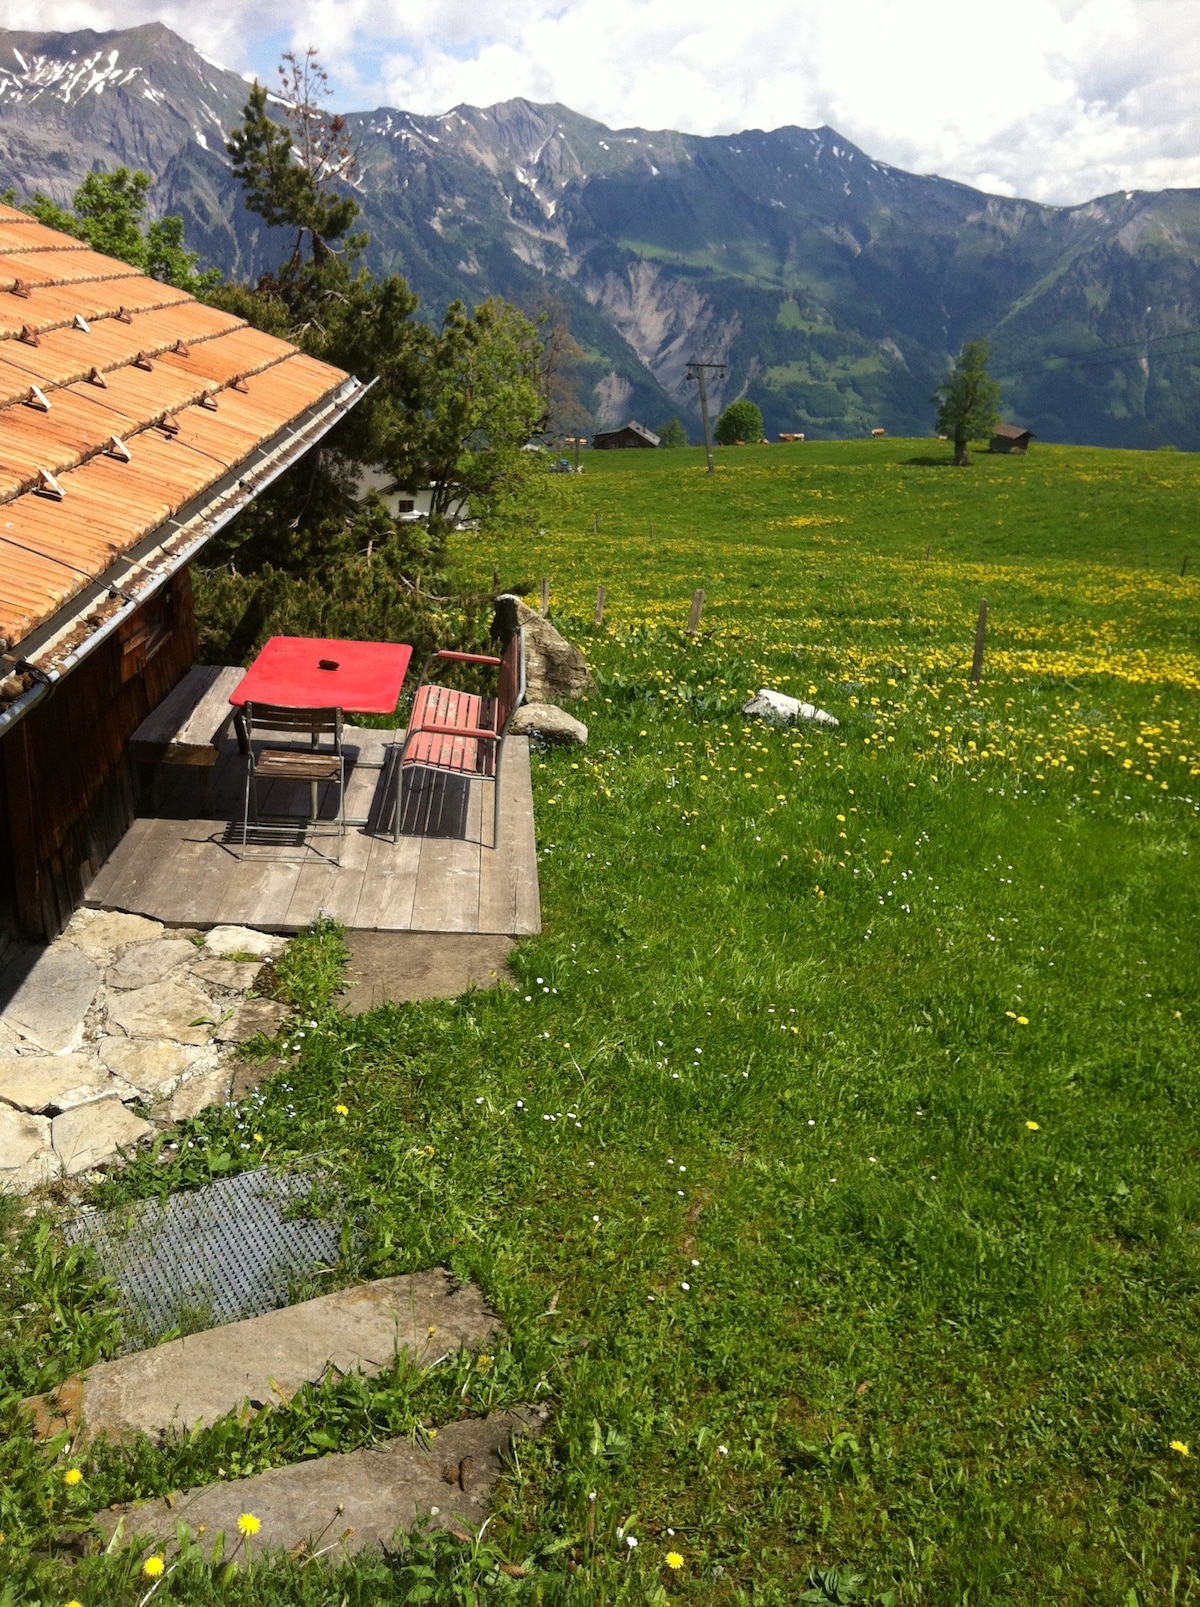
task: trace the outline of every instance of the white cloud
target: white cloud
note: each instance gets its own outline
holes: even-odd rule
[[[676,127],[701,134],[828,122],[872,155],[916,171],[933,171],[998,191],[1065,203],[1120,189],[1200,185],[1200,122],[1194,89],[1200,67],[1200,9],[1189,0],[1006,0],[1006,5],[921,9],[908,0],[768,0],[733,9],[726,0],[494,0],[486,7],[473,0],[228,0],[220,7],[198,7],[193,0],[65,0],[55,16],[58,27],[116,27],[160,17],[218,60],[269,75],[277,50],[288,43],[319,46],[345,106],[393,105],[433,113],[460,102],[486,104],[516,95],[559,101],[614,126]],[[5,0],[8,26],[44,26],[42,0]]]

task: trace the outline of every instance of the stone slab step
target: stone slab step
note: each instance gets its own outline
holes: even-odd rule
[[[540,1433],[547,1415],[542,1410],[523,1410],[454,1423],[438,1431],[428,1450],[403,1438],[348,1453],[330,1455],[237,1480],[213,1484],[156,1500],[116,1506],[96,1514],[95,1523],[107,1541],[119,1530],[124,1542],[140,1538],[171,1546],[181,1520],[210,1554],[219,1532],[225,1534],[225,1559],[241,1558],[245,1544],[238,1530],[238,1517],[250,1512],[262,1526],[251,1543],[255,1556],[286,1551],[297,1556],[322,1554],[334,1562],[356,1551],[387,1543],[422,1517],[441,1527],[475,1531],[483,1521],[513,1439]]]
[[[27,1400],[23,1405],[39,1438],[70,1430],[80,1445],[103,1435],[117,1441],[140,1432],[159,1438],[213,1422],[248,1403],[253,1410],[286,1401],[305,1383],[316,1382],[330,1369],[374,1375],[390,1367],[402,1350],[419,1366],[463,1348],[479,1348],[500,1326],[474,1285],[457,1286],[447,1270],[437,1269],[378,1281],[185,1337],[94,1366],[50,1392]]]

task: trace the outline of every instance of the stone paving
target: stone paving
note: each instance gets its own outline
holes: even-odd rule
[[[0,1188],[23,1193],[57,1179],[88,1175],[118,1160],[121,1151],[154,1137],[157,1131],[229,1096],[237,1047],[261,1030],[273,1036],[286,1014],[283,1005],[246,995],[267,960],[279,958],[287,940],[241,927],[217,927],[206,933],[171,930],[137,915],[79,910],[62,936],[49,946],[11,955],[0,977]]]

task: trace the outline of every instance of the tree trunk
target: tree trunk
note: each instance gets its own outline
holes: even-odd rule
[[[955,436],[954,466],[970,466],[971,460],[969,455],[967,438]]]

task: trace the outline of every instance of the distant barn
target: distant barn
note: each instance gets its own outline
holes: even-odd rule
[[[1025,454],[1033,437],[1032,432],[1014,425],[1001,423],[996,425],[991,440],[990,447],[991,453],[1018,454]]]
[[[660,444],[660,437],[637,421],[630,421],[618,430],[595,433],[592,446],[597,450],[625,448],[657,448]]]

